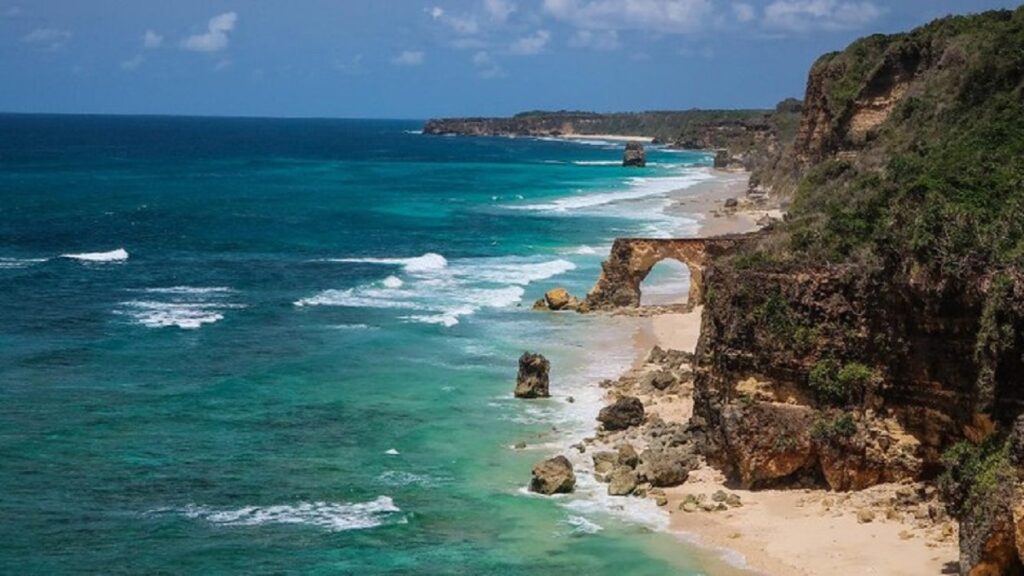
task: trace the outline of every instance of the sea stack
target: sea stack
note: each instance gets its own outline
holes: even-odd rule
[[[550,363],[543,355],[524,352],[520,358],[517,379],[517,383],[514,394],[516,398],[545,398],[550,396],[549,389],[549,375]]]
[[[646,158],[645,151],[642,144],[638,142],[628,142],[626,145],[623,160],[623,167],[645,167],[646,163]]]
[[[529,489],[534,492],[546,495],[562,493],[571,493],[574,489],[576,480],[571,462],[565,456],[561,455],[538,463],[532,468],[532,477]]]

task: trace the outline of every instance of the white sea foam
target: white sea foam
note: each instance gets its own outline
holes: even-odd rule
[[[46,258],[24,258],[0,257],[0,270],[5,269],[17,269],[26,268],[49,260]]]
[[[394,448],[392,448],[385,451],[385,454],[390,455],[399,455],[399,451]]]
[[[179,512],[185,516],[223,526],[257,526],[271,524],[298,524],[314,526],[335,532],[373,528],[395,519],[395,514],[401,512],[389,496],[380,496],[373,501],[359,503],[304,502],[293,505],[259,506],[250,506],[237,509],[218,510],[206,506],[190,505]],[[404,523],[404,516],[397,520]]]
[[[224,294],[233,292],[232,288],[224,287],[202,287],[180,286],[174,286],[170,287],[162,287],[141,289],[142,292],[154,294],[170,294],[193,295],[220,294]]]
[[[447,266],[447,260],[441,255],[434,253],[427,253],[417,257],[405,258],[351,258],[329,259],[327,261],[345,263],[362,263],[392,265],[402,266],[405,272],[410,273],[424,273],[442,269]]]
[[[343,263],[366,263],[401,266],[403,270],[402,277],[392,275],[380,281],[351,288],[326,290],[294,302],[298,307],[333,306],[403,310],[408,312],[398,318],[406,321],[451,327],[459,323],[461,318],[471,315],[484,308],[506,308],[520,303],[525,291],[523,286],[561,274],[575,268],[575,264],[565,259],[543,260],[519,257],[457,259],[450,262],[440,255],[429,253],[415,258],[345,258],[328,260]]]
[[[682,175],[658,177],[633,177],[628,180],[628,188],[624,190],[576,195],[558,199],[550,202],[524,205],[510,205],[509,208],[524,210],[560,212],[564,213],[589,209],[610,204],[664,195],[675,190],[687,188],[713,177],[705,170],[691,170]],[[648,211],[647,218],[652,215]]]
[[[566,523],[573,527],[573,532],[580,534],[595,534],[603,530],[603,527],[581,516],[571,515],[566,518]]]
[[[403,131],[405,134],[416,135],[421,135],[423,134],[423,130],[405,130]]]
[[[585,245],[584,245],[564,250],[562,253],[578,255],[593,255],[607,252],[610,247],[597,247]]]
[[[76,253],[63,254],[59,257],[88,262],[118,262],[127,260],[129,256],[128,252],[123,247],[106,252]]]
[[[223,320],[226,310],[245,308],[243,304],[232,302],[229,298],[235,291],[226,287],[207,287],[173,286],[147,288],[129,291],[145,293],[147,298],[122,302],[119,309],[114,313],[128,316],[137,323],[150,328],[159,328],[174,327],[191,330]]]
[[[590,161],[582,160],[580,161],[573,161],[572,164],[579,166],[622,166],[622,160],[604,160]]]

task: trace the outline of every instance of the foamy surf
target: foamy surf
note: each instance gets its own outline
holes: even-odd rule
[[[421,256],[408,258],[349,258],[329,259],[326,261],[344,263],[364,263],[373,264],[396,265],[401,266],[405,272],[412,273],[424,273],[444,269],[447,265],[447,260],[441,255],[434,253],[426,253]]]
[[[364,263],[397,266],[402,268],[404,276],[391,275],[380,281],[351,288],[326,290],[293,303],[298,307],[332,306],[399,310],[406,312],[397,318],[403,321],[453,327],[464,317],[472,315],[484,308],[507,308],[519,304],[525,292],[525,286],[575,269],[576,265],[565,259],[543,260],[519,257],[458,259],[450,262],[441,255],[428,253],[421,256],[408,258],[340,258],[327,261],[342,263]]]
[[[141,289],[131,291],[146,294],[145,298],[122,302],[116,314],[127,316],[136,323],[149,328],[162,328],[175,327],[186,330],[194,330],[222,320],[226,311],[246,307],[228,299],[235,291],[226,287],[207,287],[174,286]]]
[[[687,188],[714,177],[705,170],[690,170],[681,175],[657,177],[634,177],[627,180],[628,189],[617,191],[576,195],[554,200],[550,202],[522,205],[510,205],[505,207],[512,209],[566,213],[599,207],[605,205],[663,195],[673,191]]]
[[[119,262],[126,261],[129,257],[128,253],[123,247],[106,252],[74,253],[64,254],[60,255],[61,258],[72,259],[87,262],[93,262],[97,263],[108,262]]]
[[[296,524],[313,526],[334,532],[373,528],[389,522],[405,523],[405,518],[395,516],[400,510],[389,496],[380,496],[373,501],[359,503],[304,502],[293,505],[255,506],[220,510],[205,506],[190,505],[179,511],[184,516],[191,519],[201,520],[215,525],[233,527],[258,526],[276,524]]]
[[[0,257],[0,270],[7,269],[19,269],[26,268],[49,260],[46,258],[24,258]]]

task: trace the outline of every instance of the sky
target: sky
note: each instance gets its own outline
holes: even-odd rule
[[[979,0],[94,0],[0,0],[0,112],[30,112],[424,119],[437,116],[504,115],[534,109],[570,109],[604,111],[705,108],[770,107],[785,97],[802,97],[808,69],[820,54],[840,49],[865,34],[902,32],[941,16],[1017,6],[1019,1]]]

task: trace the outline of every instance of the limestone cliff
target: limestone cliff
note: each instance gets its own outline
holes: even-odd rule
[[[656,111],[630,113],[554,112],[526,112],[507,118],[453,118],[431,119],[424,126],[424,133],[436,135],[505,136],[547,137],[569,135],[607,134],[649,137],[660,143],[682,149],[726,151],[720,167],[753,169],[760,168],[779,155],[786,144],[792,140],[800,114],[800,101],[790,99],[781,103],[773,110],[712,110]]]
[[[1024,405],[1024,223],[1024,8],[939,20],[908,33],[864,38],[841,52],[825,55],[810,70],[800,123],[793,142],[753,176],[753,185],[793,199],[786,222],[733,255],[713,259],[705,268],[703,329],[695,360],[695,412],[703,431],[705,454],[740,482],[751,487],[819,483],[843,490],[901,478],[942,478],[952,511],[961,521],[961,572],[965,574],[1011,574],[1023,571],[1024,499],[1014,485],[1024,472],[1007,439]]]

